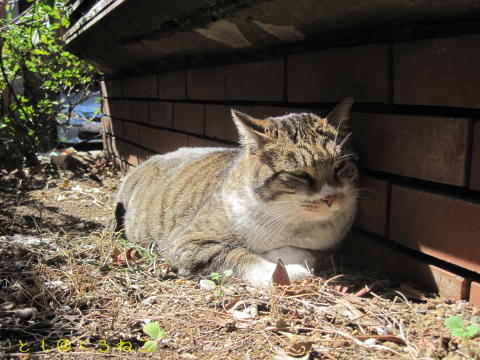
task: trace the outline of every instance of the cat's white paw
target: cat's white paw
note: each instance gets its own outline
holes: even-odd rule
[[[257,286],[267,286],[271,283],[272,275],[275,269],[276,264],[265,260],[262,260],[255,264],[251,265],[245,269],[242,278],[253,284]]]
[[[297,264],[304,265],[304,267],[313,268],[315,261],[315,257],[310,250],[295,247],[287,246],[282,247],[270,250],[261,254],[264,258],[274,263],[277,263],[278,259],[281,259],[284,264]]]
[[[269,286],[272,282],[272,276],[274,271],[276,267],[276,263],[264,260],[252,266],[251,266],[244,270],[243,279],[244,279],[257,286]],[[285,267],[287,271],[290,281],[294,281],[303,279],[306,276],[310,274],[310,272],[305,266],[298,264],[286,264]]]
[[[304,266],[299,264],[287,264],[289,265],[285,265],[290,281],[293,281],[300,280],[307,276],[311,274],[309,270]]]

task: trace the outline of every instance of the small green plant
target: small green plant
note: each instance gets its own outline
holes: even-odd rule
[[[224,271],[223,274],[216,273],[212,273],[210,274],[210,278],[217,284],[221,286],[222,286],[224,282],[228,280],[232,275],[234,271],[229,269]]]
[[[147,340],[142,348],[146,351],[152,352],[156,352],[158,348],[158,341],[162,339],[166,336],[165,332],[161,329],[160,325],[156,322],[152,322],[147,324],[143,327],[143,330],[146,334],[150,336],[152,340]]]
[[[452,336],[460,337],[466,340],[469,340],[477,334],[480,333],[480,326],[476,325],[470,325],[465,327],[463,319],[459,316],[453,316],[446,319],[444,323],[447,328],[450,329]]]
[[[207,289],[214,290],[218,291],[221,296],[222,294],[220,290],[224,283],[232,276],[233,272],[233,270],[225,270],[222,274],[218,273],[215,272],[210,274],[210,279],[204,279],[200,280],[200,284],[202,288]]]
[[[444,323],[447,328],[451,330],[451,335],[454,336],[459,337],[463,339],[468,352],[471,355],[473,355],[470,346],[470,340],[476,335],[480,333],[480,326],[476,325],[471,325],[465,326],[463,319],[459,316],[453,316],[446,319]]]

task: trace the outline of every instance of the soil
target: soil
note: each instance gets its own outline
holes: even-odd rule
[[[142,248],[119,235],[108,232],[103,225],[112,212],[112,202],[120,176],[107,160],[96,159],[80,171],[59,170],[47,165],[0,175],[0,359],[66,358],[87,359],[110,358],[219,359],[480,359],[480,339],[478,334],[469,340],[453,336],[444,324],[445,319],[459,315],[466,325],[480,325],[480,313],[466,302],[446,300],[406,284],[397,283],[383,276],[361,272],[357,269],[344,269],[342,274],[323,273],[290,285],[281,277],[276,279],[281,285],[258,289],[226,274],[219,274],[211,279],[181,278],[173,267],[162,259],[153,246]],[[143,345],[152,338],[143,330],[149,322],[162,329],[154,341],[158,352],[145,351]]]

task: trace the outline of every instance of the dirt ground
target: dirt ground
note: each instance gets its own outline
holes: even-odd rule
[[[446,300],[381,276],[344,268],[342,273],[323,273],[295,284],[260,289],[224,274],[201,280],[178,277],[173,267],[162,259],[153,246],[142,248],[104,229],[104,221],[112,212],[112,201],[120,175],[105,160],[98,160],[78,173],[46,167],[0,174],[0,359],[66,358],[87,359],[108,358],[221,359],[480,359],[480,337],[464,338],[453,336],[444,324],[445,319],[457,315],[463,319],[465,325],[480,325],[480,312],[466,303]],[[162,331],[154,341],[158,352],[145,351],[143,344],[152,338],[142,330],[147,323],[158,324]]]

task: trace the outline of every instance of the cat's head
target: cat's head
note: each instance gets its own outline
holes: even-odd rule
[[[247,186],[256,199],[269,207],[278,209],[291,214],[290,221],[316,221],[326,220],[343,211],[351,210],[356,204],[356,183],[358,175],[357,159],[352,149],[348,127],[348,120],[353,99],[347,97],[324,118],[311,113],[294,113],[279,117],[269,117],[265,119],[257,119],[232,109],[232,116],[240,134],[240,142],[245,151],[245,162],[247,170]]]

